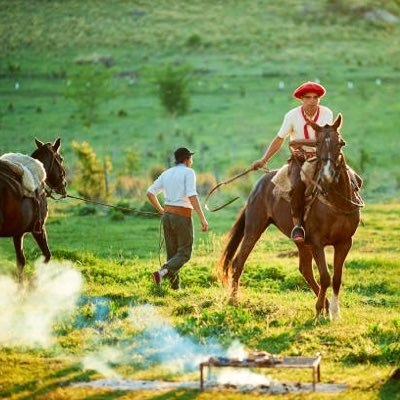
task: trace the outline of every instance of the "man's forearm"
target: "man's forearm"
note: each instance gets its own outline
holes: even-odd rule
[[[204,219],[205,219],[204,213],[203,212],[197,195],[189,197],[189,199],[194,209],[198,215],[201,220]]]
[[[159,202],[157,197],[153,194],[149,192],[147,192],[147,196],[152,205],[156,208],[159,213],[162,214],[164,213],[164,209],[163,208]]]
[[[268,162],[271,157],[276,153],[278,152],[282,145],[284,141],[284,139],[278,136],[271,142],[271,143],[264,155],[262,159],[264,162]]]

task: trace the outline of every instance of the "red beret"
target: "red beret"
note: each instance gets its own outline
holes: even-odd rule
[[[323,97],[326,93],[326,89],[321,85],[317,83],[308,81],[309,82],[304,83],[301,85],[294,91],[293,96],[298,99],[301,99],[302,96],[307,93],[316,93],[319,97]]]

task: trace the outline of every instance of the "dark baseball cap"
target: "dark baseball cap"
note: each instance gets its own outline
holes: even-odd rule
[[[185,147],[180,147],[182,148],[178,148],[174,153],[175,159],[177,162],[181,162],[193,155],[195,153],[190,151],[190,150]]]

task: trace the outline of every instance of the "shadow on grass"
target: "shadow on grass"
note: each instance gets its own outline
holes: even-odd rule
[[[197,391],[189,391],[180,389],[176,389],[176,390],[169,391],[165,393],[152,397],[152,400],[190,400],[195,399],[199,396],[201,392],[196,390]]]
[[[384,400],[400,399],[400,367],[398,367],[391,375],[384,384],[381,389],[379,393],[379,399]]]
[[[119,391],[114,391],[96,395],[90,396],[85,397],[85,400],[109,400],[116,399],[118,398],[126,395],[127,391],[123,391],[117,390]]]
[[[60,370],[46,377],[36,380],[32,380],[25,383],[16,385],[4,391],[0,392],[0,398],[6,398],[27,391],[30,393],[25,396],[19,397],[19,400],[29,400],[37,396],[44,395],[49,392],[60,387],[69,385],[71,383],[79,381],[86,381],[96,372],[83,372],[82,374],[79,364],[74,365]],[[80,374],[75,374],[80,371]],[[52,383],[45,383],[49,381]]]

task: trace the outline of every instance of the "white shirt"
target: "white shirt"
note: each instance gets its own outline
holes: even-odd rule
[[[304,133],[304,126],[306,122],[302,114],[301,105],[291,110],[285,115],[284,120],[280,129],[277,135],[282,138],[289,136],[291,140],[302,140],[306,139]],[[333,115],[332,111],[328,108],[324,106],[319,105],[320,110],[318,118],[315,122],[319,125],[323,126],[326,124],[332,124],[333,120]],[[313,128],[309,125],[307,125],[308,133],[310,139],[315,139],[315,132]],[[310,119],[314,120],[315,115]],[[308,148],[304,150],[312,149],[307,147]]]
[[[189,197],[197,195],[196,186],[196,176],[194,170],[185,166],[184,164],[180,164],[168,169],[161,174],[148,189],[147,191],[155,195],[161,192],[164,192],[165,203],[166,205],[179,206],[192,209],[194,209],[190,202]]]

